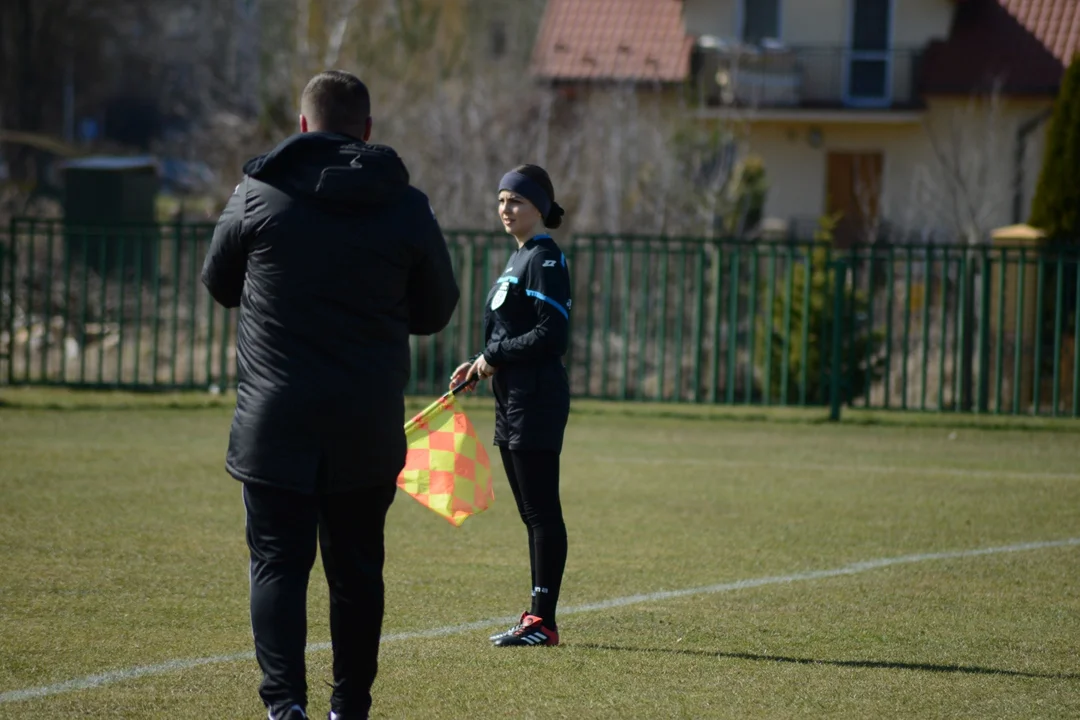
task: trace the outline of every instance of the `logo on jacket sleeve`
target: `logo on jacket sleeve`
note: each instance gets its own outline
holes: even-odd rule
[[[554,260],[545,260],[542,265],[542,267],[546,268],[551,267],[555,267],[556,265],[556,261]]]

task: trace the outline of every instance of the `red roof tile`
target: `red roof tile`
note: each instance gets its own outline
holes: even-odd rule
[[[1080,49],[1080,3],[1075,0],[998,0],[1003,7],[1026,29],[1034,36],[1057,58],[1065,64],[1069,63]]]
[[[664,82],[683,81],[688,77],[692,39],[687,35],[683,21],[681,0],[549,0],[533,54],[533,71],[536,77],[559,80],[655,80]]]
[[[967,0],[958,4],[948,40],[932,42],[924,55],[922,91],[928,94],[965,93],[988,86],[993,79],[1002,81],[1002,91],[1011,94],[1055,94],[1065,67],[1080,47],[1080,2],[1076,0]]]

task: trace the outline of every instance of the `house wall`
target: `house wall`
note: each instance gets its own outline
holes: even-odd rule
[[[947,39],[955,6],[955,0],[894,0],[893,19],[893,46],[899,48],[921,47],[935,39]]]
[[[829,113],[830,121],[814,121],[803,111],[792,111],[790,120],[738,121],[702,118],[703,123],[736,122],[745,133],[747,151],[763,158],[769,185],[765,210],[766,217],[796,222],[792,229],[805,233],[826,212],[827,170],[829,152],[879,152],[883,156],[881,217],[891,224],[910,231],[935,231],[955,238],[955,213],[948,208],[948,185],[930,136],[940,139],[939,150],[964,168],[965,179],[979,190],[973,194],[980,210],[979,226],[985,230],[1013,223],[1017,132],[1022,125],[1052,107],[1052,100],[1003,99],[996,111],[965,98],[931,98],[926,112],[904,122],[876,122],[868,118],[888,117],[890,113],[839,110]],[[611,90],[586,85],[578,87],[568,108],[588,106],[587,116],[600,119],[588,124],[590,134],[585,154],[600,153],[594,164],[621,177],[634,177],[649,156],[644,148],[631,153],[613,137],[608,117],[626,112],[612,105]],[[632,123],[624,131],[624,142],[666,142],[642,128],[662,128],[664,117],[673,120],[694,111],[681,102],[678,89],[640,90],[630,114],[643,125],[635,130]],[[600,192],[607,182],[580,171],[565,181],[565,195],[577,197],[574,218],[584,227],[614,227],[621,210]],[[1027,220],[1043,157],[1045,122],[1028,139],[1024,161],[1021,222]],[[811,146],[811,132],[820,137],[820,146]],[[984,168],[988,171],[986,181],[977,177]]]
[[[848,0],[784,0],[781,10],[781,23],[783,27],[783,41],[790,45],[833,46],[844,46],[848,44]]]
[[[694,36],[709,35],[727,39],[735,38],[739,32],[736,26],[736,6],[743,0],[685,0],[683,11],[684,22],[687,29],[687,33]]]
[[[971,106],[968,99],[933,99],[922,121],[905,124],[883,124],[853,121],[812,123],[802,120],[758,122],[749,125],[749,149],[764,160],[770,185],[766,206],[766,216],[809,223],[826,211],[826,174],[828,152],[879,152],[884,155],[881,216],[899,226],[916,230],[936,229],[947,232],[956,215],[948,203],[949,184],[930,137],[938,138],[938,151],[955,166],[964,168],[965,180],[975,186],[981,224],[988,229],[1013,223],[1016,134],[1019,126],[1051,105],[1051,101],[1005,100],[997,112]],[[1026,220],[1042,160],[1044,125],[1030,137],[1024,163],[1022,219]],[[820,147],[810,145],[811,129],[820,136]],[[982,169],[986,170],[986,180],[976,179]]]
[[[844,46],[848,44],[851,7],[852,0],[781,0],[781,39],[789,45],[811,45]],[[954,7],[954,0],[894,0],[893,21],[893,47],[920,47],[933,39],[945,37],[948,32]],[[727,39],[735,39],[740,31],[741,6],[744,0],[684,0],[684,20],[688,33],[695,36],[712,35]]]

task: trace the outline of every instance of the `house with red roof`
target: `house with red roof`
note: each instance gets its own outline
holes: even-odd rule
[[[986,229],[1026,220],[1042,157],[1042,135],[1065,67],[1080,49],[1080,0],[549,0],[533,50],[532,71],[536,78],[574,94],[574,88],[600,89],[621,83],[671,96],[670,112],[687,114],[701,123],[736,123],[749,150],[763,160],[770,185],[764,214],[790,229],[809,226],[826,213],[841,216],[840,242],[878,238],[883,224],[955,236],[971,223],[982,237]]]

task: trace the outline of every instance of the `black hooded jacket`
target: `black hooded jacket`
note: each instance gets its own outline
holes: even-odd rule
[[[460,297],[446,244],[426,195],[409,185],[408,171],[393,150],[331,133],[305,133],[289,138],[271,152],[245,163],[244,176],[220,217],[203,267],[202,281],[219,304],[240,308],[237,342],[239,386],[226,463],[234,478],[304,492],[332,492],[393,482],[405,462],[404,391],[410,372],[409,334],[434,334],[446,327]]]

